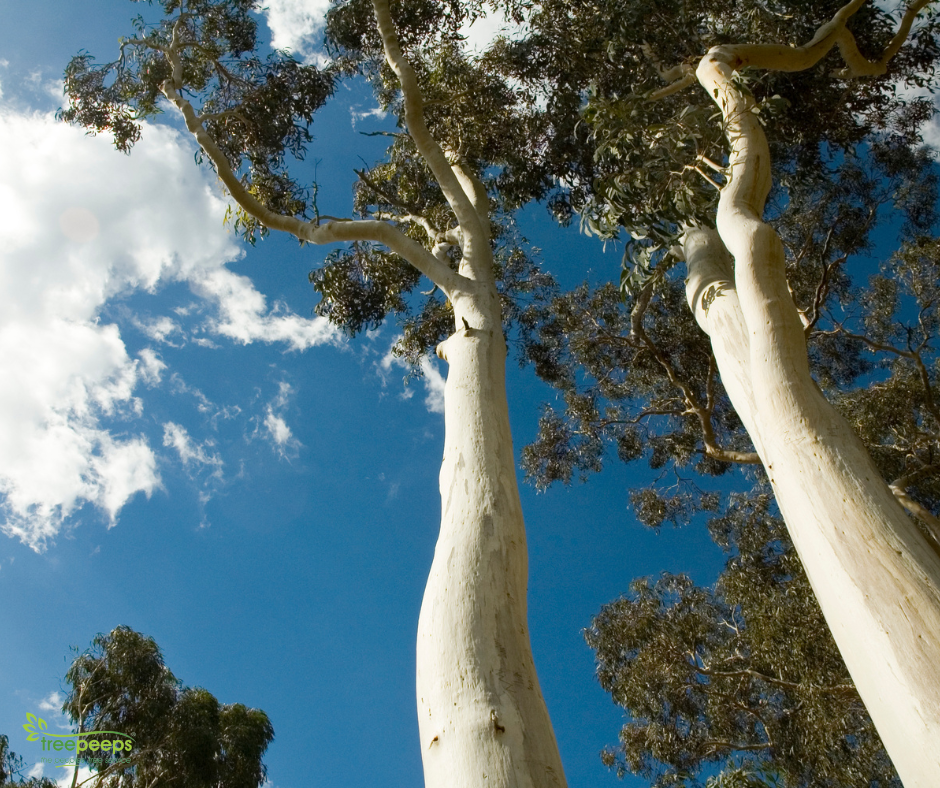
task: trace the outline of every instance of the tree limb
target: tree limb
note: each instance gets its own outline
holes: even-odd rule
[[[847,65],[845,69],[840,70],[837,75],[843,77],[878,76],[885,74],[889,62],[898,52],[909,35],[914,20],[921,10],[928,4],[931,0],[915,0],[906,10],[903,16],[897,32],[883,52],[881,57],[876,61],[868,61],[858,49],[856,41],[851,32],[844,28],[838,39],[838,44],[841,54]]]
[[[905,474],[889,484],[889,488],[904,508],[912,515],[923,522],[933,540],[935,549],[940,548],[940,519],[932,513],[925,507],[907,494],[907,488],[923,477],[940,470],[940,465],[926,465]]]
[[[468,235],[481,238],[486,236],[480,217],[437,141],[430,134],[423,115],[423,101],[414,69],[401,52],[396,31],[387,0],[372,0],[373,8],[379,32],[381,36],[387,61],[401,83],[406,127],[418,151],[427,163],[439,185],[459,224],[468,231]]]
[[[382,243],[401,256],[448,294],[468,289],[470,281],[451,269],[422,246],[406,236],[388,223],[373,220],[357,221],[330,221],[324,225],[271,211],[254,197],[240,180],[213,138],[205,128],[190,102],[182,96],[182,61],[178,49],[179,19],[173,27],[173,40],[165,52],[174,75],[162,84],[164,95],[182,114],[188,130],[194,136],[213,164],[220,179],[235,201],[250,215],[267,227],[289,233],[301,240],[316,244],[347,241],[373,241]]]

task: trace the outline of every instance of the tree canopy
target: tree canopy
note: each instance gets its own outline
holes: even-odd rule
[[[754,463],[750,442],[723,393],[707,337],[699,331],[686,305],[682,269],[676,266],[675,245],[684,225],[713,222],[725,158],[722,126],[707,95],[687,80],[664,96],[661,72],[701,56],[709,47],[729,42],[799,42],[809,37],[841,4],[663,4],[650,9],[638,4],[544,2],[528,18],[533,32],[522,40],[503,43],[490,55],[501,70],[544,92],[547,135],[539,162],[548,199],[562,219],[579,210],[585,227],[604,236],[626,235],[625,273],[619,286],[581,287],[532,310],[526,318],[534,339],[524,349],[537,374],[564,395],[565,409],[546,408],[538,441],[526,450],[525,468],[540,487],[599,470],[609,452],[628,462],[645,457],[653,468],[692,467],[708,476],[728,472],[730,462]],[[886,477],[920,485],[911,495],[929,509],[936,499],[931,483],[938,423],[931,413],[935,384],[930,317],[935,303],[919,283],[935,276],[932,259],[916,250],[929,247],[936,217],[937,173],[918,131],[934,111],[928,98],[908,97],[894,85],[928,85],[937,63],[936,21],[930,18],[890,63],[885,79],[846,80],[836,70],[836,53],[806,72],[740,72],[739,78],[754,95],[770,143],[775,176],[769,216],[788,250],[787,273],[797,306],[805,317],[812,371],[827,394],[836,398],[878,456]],[[671,482],[658,493],[637,490],[634,502],[641,520],[655,524],[692,511]],[[894,33],[894,20],[875,5],[863,5],[851,26],[862,51],[879,52]],[[876,449],[886,435],[869,433],[875,422],[864,413],[880,408],[912,415],[889,449]],[[891,405],[885,394],[901,387],[915,407]],[[902,242],[898,251],[884,250],[892,233]],[[882,256],[881,271],[872,272],[872,255]]]
[[[29,777],[26,773],[26,766],[23,758],[9,749],[9,738],[5,735],[0,733],[0,787],[5,788],[55,788],[56,784],[53,780],[42,777],[37,778]]]
[[[266,771],[262,758],[275,733],[265,712],[238,703],[222,705],[207,689],[185,686],[171,673],[155,640],[122,626],[95,638],[90,649],[78,655],[64,677],[69,688],[63,709],[81,733],[113,730],[133,738],[134,746],[130,753],[107,754],[86,751],[78,756],[79,763],[89,762],[95,769],[90,785],[114,788],[140,788],[153,785],[182,786],[186,788],[257,788],[264,782]]]

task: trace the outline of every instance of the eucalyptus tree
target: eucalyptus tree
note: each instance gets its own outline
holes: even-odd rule
[[[96,731],[117,732],[132,737],[134,746],[127,752],[88,751],[77,756],[71,787],[143,788],[157,785],[214,788],[257,788],[265,782],[266,771],[262,758],[275,733],[265,712],[238,704],[222,704],[204,688],[183,687],[166,665],[156,641],[124,626],[96,637],[90,648],[76,657],[65,676],[69,689],[63,708],[81,733],[92,734]],[[89,777],[79,781],[79,765],[84,762],[94,769]]]
[[[865,318],[832,315],[833,307],[849,304],[853,284],[843,264],[868,246],[882,205],[894,202],[906,210],[909,228],[925,232],[932,226],[936,180],[916,146],[916,129],[927,115],[924,103],[903,101],[893,92],[896,81],[925,85],[937,60],[935,16],[914,24],[927,3],[918,1],[904,10],[898,25],[871,4],[664,3],[655,5],[545,0],[530,20],[533,33],[520,43],[505,42],[490,54],[496,66],[545,91],[556,142],[542,145],[543,173],[560,179],[540,187],[562,219],[578,208],[589,230],[611,236],[624,227],[632,236],[624,278],[631,311],[622,312],[611,289],[569,295],[531,320],[548,319],[530,353],[538,371],[566,391],[567,414],[546,414],[541,440],[528,454],[529,467],[549,480],[599,466],[603,435],[613,437],[624,460],[646,455],[654,466],[695,461],[704,473],[722,473],[729,463],[762,464],[839,649],[906,786],[931,786],[940,767],[940,553],[935,513],[937,429],[934,384],[934,240],[908,232],[908,243],[861,300]],[[822,393],[811,375],[811,360],[830,389],[865,373],[864,346],[895,356],[888,373],[865,393],[841,396],[843,408],[866,435],[891,485],[846,419]],[[679,516],[688,499],[645,491],[634,496],[640,513],[653,522]],[[590,361],[594,383],[586,389],[560,356]],[[763,218],[777,160],[776,229]],[[914,397],[902,414],[878,399],[903,389]],[[646,422],[671,419],[648,448]],[[899,294],[906,288],[920,312],[910,321]],[[604,400],[625,402],[642,401],[641,408],[603,408]],[[687,264],[684,284],[675,276],[679,260]],[[698,497],[699,505],[714,506],[711,494]],[[692,316],[706,334],[691,332]],[[580,99],[591,81],[587,106]]]
[[[462,2],[391,4],[386,0],[348,3],[338,7],[333,29],[350,31],[352,48],[363,29],[367,48],[382,55],[370,65],[400,114],[402,130],[392,148],[388,169],[359,174],[358,219],[321,216],[313,194],[300,188],[288,165],[302,155],[310,139],[307,126],[342,72],[358,69],[352,54],[338,59],[339,66],[323,71],[276,52],[262,59],[251,12],[259,9],[255,0],[160,0],[166,16],[154,24],[138,19],[136,35],[122,40],[119,60],[99,66],[85,53],[73,59],[65,75],[70,106],[61,114],[66,120],[113,134],[117,148],[127,151],[140,133],[139,122],[169,104],[177,111],[234,203],[234,223],[249,239],[273,229],[292,234],[305,244],[351,243],[310,279],[327,300],[321,309],[352,333],[408,306],[403,295],[414,290],[423,274],[434,286],[411,335],[422,347],[446,327],[447,337],[436,350],[449,366],[445,395],[445,446],[441,472],[442,524],[418,625],[417,688],[421,752],[428,786],[561,786],[565,776],[535,672],[527,628],[525,531],[516,480],[505,389],[506,343],[502,329],[506,284],[527,267],[517,254],[494,262],[495,235],[490,200],[481,178],[488,163],[476,146],[457,142],[462,130],[433,108],[446,84],[434,82],[439,71],[413,67],[438,60],[461,71],[452,46],[466,11]],[[484,117],[486,98],[470,118]]]

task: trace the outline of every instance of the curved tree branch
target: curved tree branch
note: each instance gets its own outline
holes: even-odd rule
[[[406,127],[420,154],[427,163],[465,233],[466,243],[474,236],[485,239],[488,235],[470,197],[441,148],[428,129],[423,114],[424,103],[413,67],[402,54],[387,0],[373,0],[373,8],[388,63],[400,81],[404,104]],[[473,271],[477,275],[485,272]]]
[[[931,0],[916,0],[906,10],[903,16],[897,32],[877,61],[870,61],[865,58],[858,49],[854,36],[845,28],[838,40],[840,52],[848,67],[837,72],[838,76],[846,77],[877,76],[885,74],[889,62],[898,52],[910,33],[914,20],[921,10],[928,4]]]
[[[189,101],[182,96],[182,62],[178,50],[179,20],[174,27],[173,42],[164,50],[174,75],[163,83],[162,88],[165,96],[182,114],[187,127],[212,162],[220,179],[235,201],[250,215],[267,227],[289,233],[301,240],[316,244],[349,241],[375,241],[383,244],[410,263],[448,295],[468,288],[470,281],[453,270],[423,247],[386,222],[370,220],[360,221],[331,221],[326,224],[310,222],[272,211],[254,197],[232,169],[227,159],[205,127]]]

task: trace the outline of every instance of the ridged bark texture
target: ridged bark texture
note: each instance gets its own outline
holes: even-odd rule
[[[445,394],[445,447],[440,479],[442,502],[441,530],[419,620],[417,662],[418,716],[427,788],[563,788],[565,780],[554,734],[536,676],[527,627],[527,559],[525,529],[518,492],[505,392],[505,346],[495,285],[478,282],[477,295],[451,295],[457,326],[466,325],[439,346],[438,353],[449,365]]]

